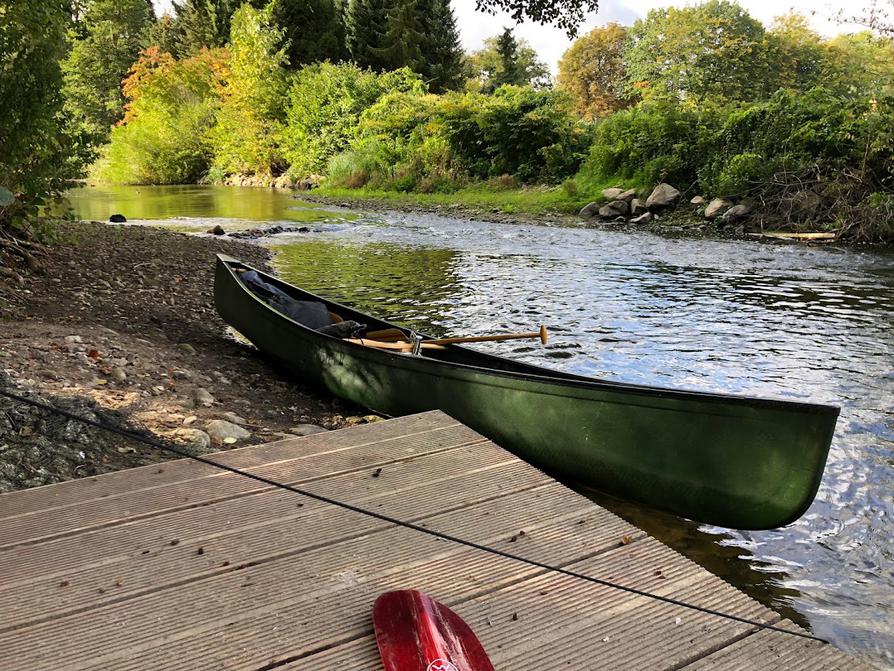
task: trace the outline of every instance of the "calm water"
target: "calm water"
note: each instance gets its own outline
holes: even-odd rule
[[[484,348],[507,356],[593,376],[656,385],[840,404],[842,411],[822,486],[811,509],[795,524],[774,531],[742,532],[700,525],[599,499],[694,559],[843,648],[883,668],[894,668],[894,365],[894,256],[888,253],[736,242],[662,239],[654,236],[583,229],[487,224],[420,215],[377,215],[321,227],[319,233],[270,237],[280,274],[297,284],[432,334],[474,334],[505,330],[531,330],[543,321],[551,328],[551,345],[497,344]],[[215,200],[199,186],[172,193],[161,217],[188,213],[204,226],[209,217],[249,217],[198,205]],[[113,210],[129,214],[104,192],[81,191],[76,206],[89,217],[103,219]],[[234,189],[231,200],[272,198],[270,220],[282,218],[282,194],[258,189]],[[317,215],[331,221],[339,215]]]

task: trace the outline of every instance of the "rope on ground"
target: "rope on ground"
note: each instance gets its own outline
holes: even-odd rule
[[[733,621],[763,630],[776,632],[825,643],[829,643],[824,639],[799,630],[788,629],[649,592],[528,558],[435,530],[318,494],[200,456],[192,454],[183,449],[120,427],[105,424],[5,390],[0,389],[1,395],[92,426],[182,457],[190,459],[270,486],[288,491],[391,524],[541,569],[679,607]]]

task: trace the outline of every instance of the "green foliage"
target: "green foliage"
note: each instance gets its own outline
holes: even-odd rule
[[[894,37],[880,37],[867,31],[851,35],[839,35],[828,42],[829,57],[824,65],[823,84],[838,94],[867,98],[894,95]]]
[[[282,159],[279,152],[278,139],[284,117],[286,78],[282,65],[285,59],[284,50],[280,49],[281,33],[271,25],[272,7],[258,11],[248,4],[243,4],[232,17],[228,66],[222,71],[222,80],[219,91],[220,103],[217,115],[217,122],[210,135],[214,154],[214,166],[227,174],[240,173],[270,174],[281,171]]]
[[[639,186],[651,185],[659,181],[668,181],[677,185],[693,184],[697,178],[697,166],[693,165],[693,156],[701,151],[702,138],[711,133],[719,123],[716,113],[711,109],[701,110],[668,101],[661,101],[641,105],[618,113],[600,122],[596,128],[589,157],[581,169],[578,181],[587,185],[598,185],[616,178],[627,180]]]
[[[784,223],[810,222],[816,226],[839,226],[842,221],[861,221],[876,194],[894,193],[894,97],[869,100],[834,96],[827,89],[815,88],[804,93],[782,89],[765,102],[700,107],[668,102],[646,104],[617,114],[599,123],[589,157],[576,180],[587,186],[625,179],[643,187],[665,180],[684,190],[690,188],[707,196],[748,197],[763,203],[768,221],[777,216]]]
[[[117,184],[159,184],[196,182],[206,173],[212,160],[212,146],[210,135],[218,105],[219,76],[224,67],[226,53],[219,51],[204,51],[193,57],[176,60],[169,54],[162,54],[155,48],[149,48],[135,64],[124,88],[129,101],[124,123],[113,129],[110,143],[103,149],[100,160],[93,166],[93,176],[102,181]]]
[[[469,181],[493,178],[506,182],[558,181],[574,173],[583,157],[588,139],[585,127],[569,114],[569,102],[564,96],[551,92],[509,86],[500,88],[493,97],[475,93],[438,96],[409,93],[386,95],[362,114],[355,137],[351,142],[349,151],[332,160],[328,171],[333,183],[348,186],[370,185],[375,188],[414,189],[428,192],[449,190]]]
[[[563,55],[559,63],[557,87],[572,98],[577,113],[588,119],[601,118],[630,106],[634,100],[626,87],[626,66],[624,54],[627,38],[627,29],[615,23],[594,29],[574,42]]]
[[[144,44],[144,40],[155,16],[150,0],[88,0],[79,27],[85,36],[75,41],[67,58],[63,63],[65,105],[69,115],[80,127],[93,146],[107,142],[112,126],[123,117],[124,101],[121,84]]]
[[[173,4],[174,14],[173,24],[170,28],[174,35],[177,50],[170,52],[177,56],[186,57],[197,54],[204,48],[225,47],[230,35],[230,25],[232,17],[244,0],[186,0],[179,2],[175,0]]]
[[[380,71],[395,70],[406,67],[419,74],[432,91],[438,92],[457,87],[463,73],[458,31],[454,14],[448,0],[349,0],[345,19],[348,49],[353,59],[358,65]]]
[[[345,28],[343,20],[341,1],[327,0],[273,0],[270,4],[272,14],[270,18],[271,24],[282,33],[282,45],[286,45],[286,56],[288,64],[294,69],[306,64],[327,60],[337,62],[347,57],[345,42]]]
[[[737,4],[724,0],[709,0],[703,4],[689,7],[651,10],[645,19],[637,21],[630,30],[628,48],[625,55],[628,81],[633,93],[641,95],[644,100],[669,99],[699,103],[709,99],[719,102],[727,100],[755,100],[765,97],[770,67],[764,27]]]
[[[30,228],[40,210],[62,191],[68,179],[79,176],[83,157],[73,137],[65,129],[71,126],[63,111],[61,59],[65,56],[67,47],[66,36],[72,25],[72,5],[66,0],[35,2],[31,0],[8,0],[0,9],[0,148],[0,187],[15,197],[12,201],[6,196],[0,207],[0,228]]]
[[[549,68],[538,57],[536,52],[526,40],[516,40],[511,29],[505,29],[501,35],[487,38],[482,49],[467,56],[466,65],[468,76],[467,90],[475,92],[493,93],[498,87],[505,84],[541,88],[547,87],[550,82]]]
[[[321,63],[304,68],[295,75],[288,93],[287,123],[283,133],[282,151],[294,175],[304,175],[323,171],[330,158],[337,153],[346,149],[356,133],[356,127],[361,113],[388,92],[424,92],[424,86],[417,75],[406,69],[379,74],[348,64]]]

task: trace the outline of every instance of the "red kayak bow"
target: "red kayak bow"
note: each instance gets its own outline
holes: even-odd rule
[[[480,642],[469,626],[453,611],[421,592],[414,590],[402,590],[385,593],[379,596],[374,605],[373,618],[377,641],[385,671],[495,671]]]

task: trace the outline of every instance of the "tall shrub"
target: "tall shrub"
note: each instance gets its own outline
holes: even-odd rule
[[[424,92],[424,86],[419,77],[407,69],[379,74],[348,64],[321,63],[304,68],[295,75],[289,91],[286,128],[283,133],[283,153],[290,166],[290,172],[299,175],[322,172],[331,157],[347,148],[356,131],[356,127],[361,113],[387,92]]]
[[[60,193],[68,179],[80,173],[83,156],[69,131],[70,125],[63,112],[61,59],[65,56],[67,45],[66,36],[72,24],[72,6],[68,0],[48,0],[44,2],[29,0],[8,0],[0,10],[0,139],[0,229],[29,227],[41,206]]]
[[[280,46],[281,32],[271,24],[271,7],[259,11],[244,3],[232,17],[228,65],[223,69],[219,89],[220,104],[216,124],[211,134],[214,156],[213,166],[224,173],[250,173],[269,174],[280,171],[283,166],[279,148],[279,136],[285,112],[286,78],[284,69],[285,51]]]
[[[134,65],[124,85],[124,92],[129,101],[123,123],[113,129],[110,142],[103,150],[93,169],[94,176],[101,181],[118,184],[154,184],[187,183],[198,181],[208,170],[213,155],[210,131],[214,125],[217,106],[220,73],[225,66],[227,54],[224,50],[205,50],[193,57],[177,60],[169,54],[159,52],[156,47],[145,51]]]

